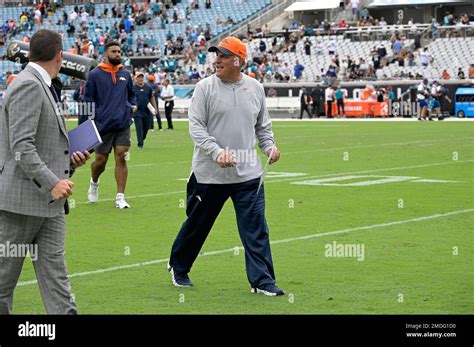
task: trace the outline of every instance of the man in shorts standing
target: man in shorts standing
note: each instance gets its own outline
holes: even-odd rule
[[[417,97],[419,108],[418,120],[422,121],[426,119],[427,109],[428,105],[427,98],[429,94],[429,92],[428,79],[424,79],[422,83],[420,83],[417,87]]]
[[[116,207],[122,209],[131,207],[126,201],[124,195],[128,174],[126,158],[130,145],[130,128],[132,121],[131,113],[137,111],[136,100],[133,90],[133,82],[130,73],[124,69],[121,63],[121,48],[117,42],[110,42],[105,45],[104,62],[100,63],[89,75],[85,88],[85,101],[95,103],[95,115],[94,120],[103,141],[96,149],[96,156],[91,165],[91,179],[88,194],[89,202],[94,203],[98,201],[99,178],[105,169],[110,152],[114,148],[115,160],[115,177],[117,185]]]

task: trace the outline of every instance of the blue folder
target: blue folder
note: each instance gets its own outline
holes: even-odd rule
[[[89,152],[102,143],[101,137],[93,120],[89,119],[77,127],[68,132],[68,134],[70,145],[70,156],[75,152],[82,152],[89,151]]]

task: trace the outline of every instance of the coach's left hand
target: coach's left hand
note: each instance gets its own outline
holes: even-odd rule
[[[84,165],[88,159],[90,159],[91,156],[89,152],[88,151],[82,152],[77,151],[79,152],[73,152],[71,159],[71,164],[73,169],[75,169],[79,167]]]
[[[276,162],[280,159],[280,152],[279,150],[276,146],[271,148],[267,151],[267,156],[271,157],[270,158],[270,165]]]

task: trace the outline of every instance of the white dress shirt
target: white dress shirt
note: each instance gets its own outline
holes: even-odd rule
[[[52,84],[51,78],[46,70],[41,66],[33,62],[29,62],[28,65],[35,69],[37,71],[38,71],[44,81],[48,87],[51,87],[51,82]]]

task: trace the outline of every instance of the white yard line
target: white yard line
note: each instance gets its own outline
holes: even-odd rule
[[[371,170],[367,170],[354,172],[345,172],[331,173],[322,175],[312,176],[300,176],[274,180],[270,178],[265,181],[265,184],[272,183],[276,183],[290,181],[295,181],[313,179],[320,178],[353,174],[362,174],[395,170],[412,169],[428,167],[434,166],[455,164],[459,163],[474,162],[474,159],[470,160],[444,162],[412,166],[400,167],[384,168]],[[167,192],[153,193],[140,195],[130,196],[125,197],[128,199],[146,198],[167,195],[182,194],[187,192],[184,189],[179,191]],[[115,201],[115,198],[107,198],[105,199],[100,199],[98,202]],[[88,204],[88,201],[80,201],[75,204]]]
[[[435,166],[456,164],[461,163],[474,162],[474,158],[469,160],[443,162],[411,166],[399,167],[385,168],[369,170],[359,171],[355,171],[357,172],[352,171],[340,173],[332,173],[321,175],[313,176],[295,177],[277,180],[272,180],[270,179],[265,181],[265,184],[270,183],[276,183],[288,181],[296,181],[304,179],[304,180],[318,178],[337,176],[342,175],[357,174],[361,174],[379,172],[397,170],[412,169],[428,167]]]
[[[414,144],[428,144],[428,145],[432,143],[439,142],[449,141],[451,139],[437,139],[439,140],[433,139],[435,140],[422,140],[406,142],[387,143],[377,144],[371,144],[351,146],[347,146],[331,148],[315,149],[300,151],[287,152],[283,152],[283,155],[292,154],[306,153],[315,152],[322,152],[338,150],[354,149],[361,148],[381,147],[386,146],[400,146]],[[465,137],[463,138],[453,138],[453,140],[473,139],[474,137]]]
[[[186,193],[185,189],[180,191],[166,192],[157,193],[153,193],[140,195],[130,196],[126,196],[127,201],[128,200],[140,198],[146,198],[160,196],[168,195],[181,194]],[[99,199],[98,203],[99,202],[102,202],[115,201],[115,198],[106,198],[104,199]],[[75,204],[90,204],[90,202],[86,201],[82,201],[78,202],[75,202]]]
[[[271,242],[272,245],[316,238],[333,235],[344,234],[356,231],[376,229],[416,222],[420,222],[455,215],[474,212],[474,208],[441,213],[398,221],[395,221],[351,228],[347,228],[323,233],[315,233],[303,236],[272,241]],[[163,263],[165,263],[170,259],[166,258],[165,259],[161,259],[131,264],[100,269],[92,271],[82,272],[70,274],[68,278],[81,277],[121,270]],[[237,246],[232,248],[201,253],[198,257],[228,253],[243,249],[243,246]],[[37,280],[27,281],[19,282],[17,286],[25,286],[37,284]]]
[[[338,150],[344,150],[361,148],[365,148],[387,146],[393,146],[415,144],[425,144],[430,145],[435,142],[449,141],[449,139],[444,139],[440,140],[426,140],[407,142],[388,143],[382,144],[373,144],[365,145],[349,146],[333,148],[314,149],[310,150],[289,152],[283,152],[283,155],[292,154],[306,153],[313,152],[322,152]],[[138,164],[134,164],[128,165],[128,168],[145,167],[150,167],[163,165],[186,164],[191,165],[191,160],[187,160],[185,161],[159,162],[154,163]],[[76,171],[76,174],[85,172],[89,173],[91,171],[87,168],[81,168]],[[473,137],[465,137],[463,138],[455,138],[454,140],[472,139]],[[470,146],[467,144],[463,144],[462,146]],[[109,169],[113,167],[112,164]],[[317,145],[317,143],[312,145]]]

